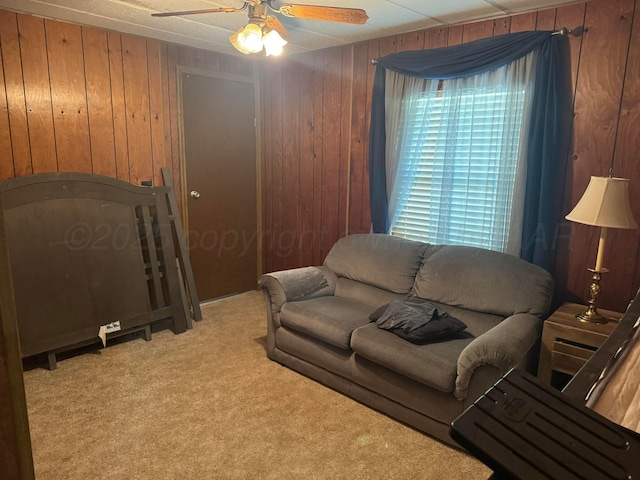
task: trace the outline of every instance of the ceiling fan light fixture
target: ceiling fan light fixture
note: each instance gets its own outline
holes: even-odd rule
[[[231,36],[229,37],[230,41],[235,48],[241,52],[246,54],[257,53],[263,50],[262,28],[258,25],[254,23],[250,23],[237,31]]]
[[[356,8],[347,8],[328,6],[300,5],[284,3],[275,8],[273,4],[274,0],[243,0],[244,5],[240,8],[228,7],[183,11],[152,13],[153,17],[166,17],[220,12],[233,13],[248,10],[249,21],[247,25],[239,29],[229,37],[230,43],[240,52],[244,54],[260,53],[264,49],[266,56],[276,56],[281,54],[290,37],[289,33],[275,15],[270,15],[269,11],[289,17],[307,19],[322,20],[352,24],[365,24],[368,18],[364,10]]]
[[[264,28],[265,34],[262,39],[266,55],[269,56],[277,56],[281,54],[283,50],[283,47],[288,43],[280,35],[276,30]]]

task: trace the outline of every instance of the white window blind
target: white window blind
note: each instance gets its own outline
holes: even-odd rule
[[[400,127],[400,175],[411,183],[404,188],[404,197],[399,204],[399,211],[391,226],[391,234],[435,244],[468,245],[502,251],[506,249],[516,174],[523,108],[525,94],[524,89],[508,89],[498,86],[448,91],[423,92],[407,101]]]

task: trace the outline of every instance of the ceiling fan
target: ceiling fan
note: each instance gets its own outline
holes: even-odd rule
[[[288,17],[329,21],[356,24],[364,24],[368,18],[366,12],[362,9],[292,4],[284,3],[277,7],[273,5],[274,0],[243,0],[244,4],[241,8],[227,7],[198,10],[155,13],[150,15],[157,17],[163,17],[213,13],[227,13],[240,12],[248,9],[249,22],[229,37],[230,42],[239,51],[246,54],[259,53],[264,49],[266,55],[279,55],[290,36],[285,28],[275,15],[268,13],[271,11]]]

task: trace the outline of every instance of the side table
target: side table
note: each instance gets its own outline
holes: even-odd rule
[[[565,303],[544,321],[541,349],[537,376],[541,383],[549,385],[551,380],[552,371],[558,371],[570,375],[574,375],[613,331],[623,314],[607,310],[598,309],[600,313],[609,319],[608,323],[598,324],[580,321],[575,315],[586,310],[586,306],[573,303]]]

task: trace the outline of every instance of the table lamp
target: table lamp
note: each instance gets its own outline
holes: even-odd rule
[[[583,195],[575,207],[565,218],[570,221],[588,225],[600,227],[600,234],[596,259],[595,268],[589,270],[592,274],[592,282],[589,289],[590,293],[589,307],[586,311],[575,315],[579,320],[597,323],[606,323],[607,319],[598,313],[596,304],[600,289],[601,274],[609,271],[603,267],[604,252],[608,228],[634,229],[638,227],[632,212],[629,197],[629,179],[611,177],[598,177],[592,176],[588,185]]]

